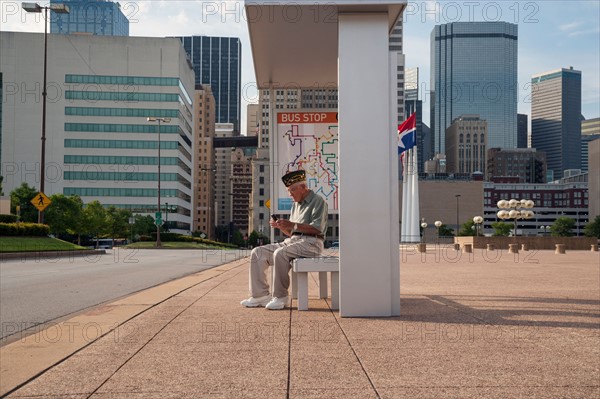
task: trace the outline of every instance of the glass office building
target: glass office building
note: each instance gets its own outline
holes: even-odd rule
[[[232,123],[238,135],[240,130],[241,110],[241,42],[239,38],[227,37],[189,36],[180,38],[191,62],[192,62],[196,77],[196,87],[205,84],[210,85],[216,102],[216,123]]]
[[[531,137],[532,147],[547,153],[547,170],[552,171],[554,180],[563,177],[563,172],[568,169],[581,169],[581,72],[570,67],[569,69],[560,69],[532,76],[531,85],[532,94],[531,115]]]
[[[517,25],[503,22],[458,22],[435,26],[431,34],[431,82],[430,121],[434,139],[434,153],[445,153],[445,130],[451,125],[453,120],[463,114],[477,114],[488,123],[488,147],[517,148],[517,102],[518,98],[517,75],[517,53],[518,31]]]
[[[50,28],[50,33],[61,34],[85,34],[107,36],[129,36],[129,21],[126,16],[128,12],[127,8],[130,8],[131,15],[137,11],[133,3],[127,3],[122,10],[120,3],[103,0],[79,0],[75,1],[65,0],[51,0],[50,4],[57,3],[68,5],[70,12],[66,14],[52,13]]]

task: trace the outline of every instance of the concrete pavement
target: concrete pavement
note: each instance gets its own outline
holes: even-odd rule
[[[329,307],[329,300],[319,300],[315,275],[309,282],[309,311],[298,312],[295,304],[284,312],[242,308],[238,302],[247,295],[247,258],[166,284],[80,316],[91,319],[70,320],[78,328],[61,325],[62,340],[79,342],[68,349],[66,343],[56,339],[58,329],[41,333],[0,348],[1,388],[11,398],[256,398],[398,398],[402,397],[445,398],[587,398],[600,396],[600,258],[597,252],[570,251],[565,255],[556,255],[551,251],[523,252],[516,257],[503,251],[476,251],[471,256],[443,248],[431,248],[423,255],[408,247],[401,255],[401,317],[340,319]],[[94,334],[93,323],[107,327]],[[103,314],[113,314],[109,322],[102,322]]]

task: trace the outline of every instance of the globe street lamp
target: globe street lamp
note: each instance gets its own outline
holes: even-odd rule
[[[435,227],[436,225],[437,235],[437,241],[439,245],[440,232],[440,228],[442,224],[442,222],[438,220],[434,222]]]
[[[524,199],[520,200],[512,199],[509,201],[505,200],[501,200],[497,202],[497,207],[501,209],[497,214],[498,218],[505,220],[514,219],[514,236],[517,237],[517,223],[518,219],[532,219],[535,215],[534,211],[527,210],[534,207],[535,203],[531,200],[526,200]]]
[[[156,247],[160,248],[162,244],[160,237],[160,228],[162,224],[161,203],[161,135],[161,123],[170,123],[171,119],[170,118],[156,117],[148,117],[147,120],[149,122],[158,122],[158,136],[157,140],[158,152],[157,166],[158,164],[157,187],[157,207],[156,218],[157,232]]]
[[[41,146],[40,185],[40,192],[44,193],[45,189],[45,155],[46,133],[46,119],[47,97],[47,42],[48,34],[47,30],[48,18],[48,10],[54,11],[56,13],[65,14],[69,13],[69,7],[64,4],[54,3],[47,6],[40,6],[39,4],[32,2],[23,2],[22,5],[23,10],[30,13],[41,13],[44,9],[44,49],[43,72],[42,103]],[[42,223],[44,214],[42,210],[38,214],[38,223]]]
[[[423,222],[421,224],[422,229],[423,229],[421,241],[423,244],[424,240],[425,234],[425,229],[426,229],[428,225],[423,219]]]
[[[476,235],[479,236],[481,224],[483,223],[483,217],[479,216],[475,216],[473,219],[474,224],[475,222],[476,228]]]

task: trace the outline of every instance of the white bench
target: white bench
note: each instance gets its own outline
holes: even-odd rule
[[[297,258],[292,261],[292,297],[298,300],[298,310],[308,310],[308,272],[319,272],[319,286],[320,298],[327,298],[328,285],[327,284],[327,273],[331,273],[331,303],[332,309],[339,310],[339,257],[318,257],[314,258]]]

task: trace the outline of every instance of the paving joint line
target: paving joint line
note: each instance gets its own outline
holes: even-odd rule
[[[329,300],[325,299],[325,302],[344,337],[361,368],[366,377],[375,393],[376,397],[379,399],[381,399],[381,395],[379,393],[367,371],[355,350],[349,339],[349,338],[344,330],[335,314],[335,311],[331,308],[331,304]],[[313,274],[311,277],[316,284],[317,281]]]
[[[0,399],[4,398],[12,394],[54,368],[63,363],[72,357],[90,346],[99,340],[112,333],[115,329],[111,329],[105,333],[60,360],[37,373],[23,382],[19,384],[1,396]],[[125,324],[129,322],[153,308],[182,293],[198,285],[211,280],[233,270],[245,265],[247,263],[243,263],[231,269],[224,271],[218,275],[209,278],[184,289],[153,305],[145,309],[139,313],[127,319],[120,324]],[[139,291],[131,294],[132,295],[144,291],[143,289]],[[148,289],[154,288],[163,284],[159,284],[153,287],[149,287]],[[203,270],[199,273],[205,272]],[[206,270],[212,270],[212,268]],[[219,265],[218,267],[223,265]],[[184,278],[189,276],[185,276]]]
[[[87,399],[91,398],[101,388],[120,370],[127,364],[155,338],[159,334],[177,318],[195,304],[224,283],[236,277],[241,271],[222,281],[214,287],[209,290],[178,313],[152,336],[148,341],[127,359],[104,381],[92,392],[87,397]],[[180,293],[184,292],[196,286],[205,282],[221,276],[226,273],[237,269],[240,267],[245,265],[245,262],[231,269],[223,272],[223,273],[193,285],[181,291]],[[179,294],[178,293],[159,303],[159,304]],[[146,311],[158,305],[157,304],[146,310]]]

